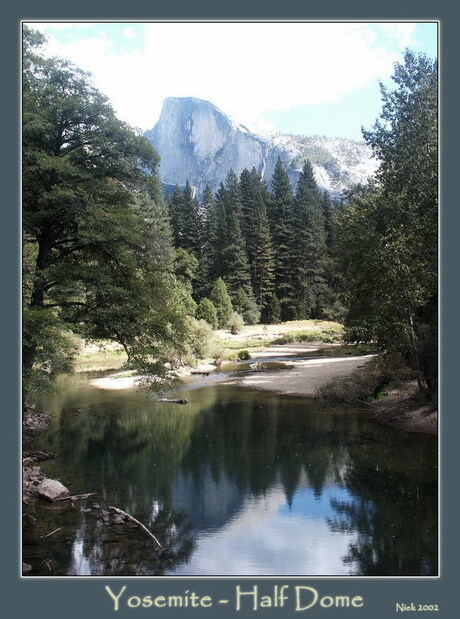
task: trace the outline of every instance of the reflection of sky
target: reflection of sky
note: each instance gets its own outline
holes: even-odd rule
[[[72,547],[72,555],[71,564],[68,572],[71,576],[75,574],[80,576],[87,575],[92,575],[91,562],[84,554],[83,549],[84,541],[83,543],[83,538],[78,535]]]
[[[222,529],[198,536],[197,548],[189,564],[178,567],[174,573],[182,575],[348,575],[353,566],[343,564],[342,558],[347,554],[350,543],[356,540],[356,534],[332,531],[326,521],[335,514],[330,500],[351,501],[352,497],[346,489],[334,486],[325,486],[320,497],[316,497],[311,489],[305,488],[295,492],[291,507],[287,505],[284,491],[281,486],[276,486],[264,497],[249,497],[240,513]]]
[[[302,516],[315,519],[324,519],[335,516],[336,512],[331,505],[331,500],[335,500],[339,502],[352,502],[352,496],[346,488],[335,486],[326,486],[322,487],[321,496],[315,496],[314,492],[311,488],[299,490],[295,492],[292,499],[291,505],[285,504],[280,508],[279,513],[286,516],[291,515],[295,518]]]

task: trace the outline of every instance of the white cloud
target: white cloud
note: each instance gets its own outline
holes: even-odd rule
[[[124,120],[143,129],[151,128],[158,118],[163,99],[168,96],[193,96],[209,100],[236,118],[259,115],[268,110],[286,110],[299,105],[332,102],[392,73],[393,63],[413,38],[414,24],[298,23],[148,23],[144,25],[144,49],[116,55],[105,27],[99,36],[93,32],[84,40],[71,40],[63,45],[51,34],[50,48],[53,54],[66,57],[81,67],[92,72],[97,85],[111,100],[118,115]],[[125,37],[135,36],[134,30],[128,24],[123,33]]]
[[[123,36],[124,36],[129,39],[131,39],[135,37],[136,35],[135,30],[130,26],[123,31]]]
[[[173,572],[179,575],[297,575],[348,575],[354,566],[344,565],[343,558],[348,553],[350,544],[356,541],[356,533],[337,533],[332,531],[324,517],[289,513],[280,514],[280,510],[285,504],[285,493],[281,487],[272,487],[264,497],[247,499],[242,512],[224,527],[213,532],[207,532],[197,539],[197,547],[193,555],[192,562],[181,565]],[[328,504],[330,500],[326,497],[322,499]]]

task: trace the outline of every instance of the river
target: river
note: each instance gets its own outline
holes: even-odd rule
[[[366,410],[334,409],[308,399],[223,384],[208,383],[202,378],[195,387],[182,389],[179,396],[188,400],[186,405],[157,402],[155,396],[139,390],[107,391],[94,388],[83,375],[66,379],[66,388],[41,403],[53,416],[49,427],[29,448],[55,452],[60,457],[40,464],[49,477],[61,480],[74,494],[94,492],[94,496],[84,501],[49,503],[42,501],[24,508],[23,561],[32,565],[31,576],[222,575],[420,576],[437,574],[437,441],[432,437],[401,432],[375,424]],[[130,513],[152,531],[164,548],[160,551],[140,527],[104,523],[100,515],[110,505]]]

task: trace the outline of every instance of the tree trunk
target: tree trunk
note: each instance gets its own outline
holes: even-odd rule
[[[419,389],[422,393],[426,393],[427,389],[427,385],[422,367],[421,359],[418,340],[415,329],[414,324],[413,317],[411,314],[409,317],[412,345],[411,350],[412,356],[414,360],[416,371],[417,378],[417,382]]]

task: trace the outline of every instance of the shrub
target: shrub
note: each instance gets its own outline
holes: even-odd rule
[[[248,324],[252,325],[257,324],[260,320],[261,312],[252,294],[248,294],[245,290],[241,289],[236,293],[233,304],[235,311],[241,315],[244,321],[244,324]]]
[[[369,361],[362,367],[354,371],[350,377],[340,378],[330,382],[319,389],[319,395],[326,400],[336,402],[370,401],[379,397],[386,391],[397,386],[403,381],[411,379],[413,375],[401,355],[383,353]]]
[[[274,292],[271,298],[268,307],[268,322],[271,324],[276,324],[280,322],[281,318],[281,306],[278,298]]]
[[[196,317],[205,321],[214,329],[217,329],[218,325],[218,320],[217,311],[214,305],[211,300],[207,298],[203,298],[199,303],[196,310]]]
[[[230,329],[231,333],[234,335],[238,334],[241,330],[243,326],[244,323],[242,318],[237,312],[233,312],[231,315],[229,320],[227,324]]]
[[[232,314],[233,308],[231,300],[225,283],[222,278],[218,278],[214,283],[213,287],[210,294],[210,299],[214,305],[217,312],[218,324],[218,328],[223,328],[228,322]]]
[[[242,360],[247,360],[251,359],[251,356],[248,350],[239,350],[237,354],[239,359]]]
[[[206,321],[201,319],[199,320],[192,318],[190,320],[190,336],[189,345],[191,354],[195,357],[200,359],[208,357],[212,341],[213,333],[210,324]]]

